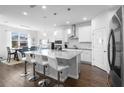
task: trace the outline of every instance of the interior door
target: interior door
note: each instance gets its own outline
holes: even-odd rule
[[[104,70],[106,70],[105,65],[105,51],[106,53],[105,46],[105,39],[106,41],[105,37],[106,38],[104,34],[105,32],[105,28],[102,28],[94,31],[93,40],[93,60],[92,64]]]

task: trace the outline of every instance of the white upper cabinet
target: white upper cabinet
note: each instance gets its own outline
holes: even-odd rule
[[[79,42],[91,42],[91,26],[89,25],[87,26],[83,26],[78,28],[78,32]]]

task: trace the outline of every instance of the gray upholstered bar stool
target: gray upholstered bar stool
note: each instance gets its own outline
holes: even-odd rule
[[[61,87],[65,85],[61,84],[60,83],[60,77],[63,71],[66,70],[68,71],[69,66],[67,65],[59,65],[55,56],[49,56],[48,58],[49,66],[55,70],[57,71],[58,79],[58,84],[54,86],[57,87],[55,86]]]
[[[33,76],[28,79],[31,81],[35,81],[39,78],[38,75],[37,76],[35,72],[36,60],[35,62],[34,55],[32,58],[30,54],[26,53],[26,61],[33,64]]]
[[[48,61],[44,61],[42,57],[43,56],[39,54],[35,54],[35,59],[37,63],[38,64],[42,66],[43,66],[43,71],[44,79],[38,82],[38,85],[43,86],[43,87],[48,86],[49,82],[48,78],[47,80],[46,77],[46,69],[48,66]]]
[[[17,53],[19,60],[25,63],[25,67],[24,74],[21,74],[21,76],[25,76],[24,77],[30,74],[29,73],[28,71],[27,73],[27,64],[26,57],[22,57],[22,53],[18,51],[17,52]]]

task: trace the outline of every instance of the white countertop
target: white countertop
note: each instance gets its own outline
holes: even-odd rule
[[[24,53],[37,54],[45,56],[55,56],[57,58],[67,59],[71,59],[76,56],[82,53],[82,50],[74,49],[64,49],[61,51],[54,50],[48,49],[43,49],[40,51],[29,51]]]

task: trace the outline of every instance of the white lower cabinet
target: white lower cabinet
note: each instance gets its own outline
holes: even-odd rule
[[[91,65],[92,57],[92,51],[90,50],[83,50],[82,54],[81,55],[81,62],[84,63],[90,63]]]

